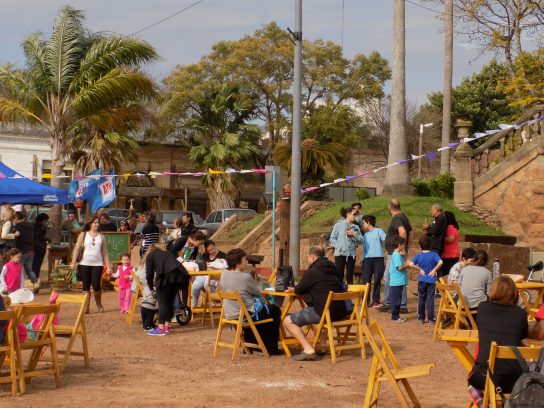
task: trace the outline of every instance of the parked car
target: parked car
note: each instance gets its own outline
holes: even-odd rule
[[[176,218],[180,218],[185,214],[189,213],[192,215],[195,226],[204,223],[203,219],[197,214],[191,211],[170,210],[168,211],[160,211],[157,222],[163,226],[169,229],[174,228],[174,221]]]
[[[253,215],[257,214],[256,211],[250,209],[234,208],[230,208],[228,209],[219,209],[211,212],[208,216],[203,224],[195,224],[198,229],[203,231],[206,235],[210,236],[214,234],[221,226],[225,222],[231,217],[236,214],[248,214]]]
[[[126,220],[128,217],[128,213],[129,213],[127,209],[119,208],[106,208],[104,212],[106,214],[110,217],[111,222],[114,224],[118,227],[120,221]]]

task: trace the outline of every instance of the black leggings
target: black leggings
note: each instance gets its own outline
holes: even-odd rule
[[[83,287],[83,291],[89,292],[92,284],[93,291],[97,292],[101,291],[101,281],[103,270],[103,266],[94,266],[78,265],[78,271],[81,277]]]
[[[35,245],[34,250],[34,256],[33,260],[32,269],[37,278],[41,277],[40,276],[40,272],[42,264],[46,254],[46,248],[41,246]]]
[[[355,257],[347,256],[335,256],[335,263],[338,274],[338,276],[343,283],[344,279],[344,269],[346,269],[346,280],[348,284],[353,284],[353,277],[355,265]]]
[[[158,287],[156,292],[158,307],[158,323],[163,324],[166,322],[170,322],[174,314],[174,300],[177,295],[178,289],[178,285],[168,283],[164,285],[159,287]]]
[[[145,330],[150,329],[154,327],[154,319],[155,311],[156,310],[143,307],[141,309],[141,314],[143,329]]]
[[[281,320],[281,309],[274,305],[268,305],[258,313],[258,320],[253,318],[254,321],[262,320],[272,318],[272,322],[255,325],[257,330],[269,354],[276,355],[279,353],[278,347],[279,335]],[[251,328],[243,328],[244,340],[249,343],[257,344],[257,342]]]

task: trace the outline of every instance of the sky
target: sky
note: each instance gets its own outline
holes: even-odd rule
[[[267,23],[275,21],[282,27],[294,27],[295,0],[205,0],[192,8],[138,35],[153,45],[161,56],[161,60],[147,69],[155,79],[163,79],[176,65],[194,63],[210,51],[212,45],[221,40],[235,40],[246,34],[250,34]],[[30,33],[40,31],[48,38],[54,19],[60,7],[67,4],[86,12],[86,26],[93,31],[104,31],[122,34],[131,34],[192,4],[196,0],[63,0],[20,0],[2,2],[0,33],[0,63],[24,64],[24,58],[20,45],[24,37]],[[425,104],[428,93],[443,89],[443,70],[444,40],[442,30],[442,22],[437,14],[406,2],[406,79],[407,97],[412,103]],[[344,53],[346,57],[375,50],[390,61],[392,54],[392,10],[393,0],[344,0]],[[342,37],[342,0],[303,0],[303,37],[310,40],[319,38],[340,42]],[[455,36],[453,83],[458,85],[462,78],[480,69],[493,55],[486,55],[477,59],[478,49],[465,38]],[[425,6],[437,9],[441,7],[427,2]]]

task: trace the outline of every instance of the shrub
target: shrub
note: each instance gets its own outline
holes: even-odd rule
[[[417,195],[422,196],[430,196],[451,199],[453,198],[455,178],[449,173],[446,173],[435,177],[424,180],[420,179],[415,179],[410,183],[416,188]]]
[[[355,195],[358,198],[356,199],[362,200],[369,199],[370,197],[370,195],[367,189],[365,188],[360,188],[356,190]]]

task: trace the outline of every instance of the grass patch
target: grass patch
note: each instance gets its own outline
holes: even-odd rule
[[[234,241],[238,242],[243,238],[261,222],[265,218],[265,214],[258,214],[253,218],[245,222],[239,223],[235,228],[231,230],[219,239],[229,241]]]
[[[425,223],[429,223],[433,220],[429,212],[433,203],[440,203],[444,210],[452,211],[460,225],[460,234],[489,235],[503,235],[505,234],[501,231],[489,226],[483,221],[468,213],[462,211],[456,208],[451,200],[433,197],[417,197],[408,196],[399,198],[402,210],[408,217],[414,231],[421,231],[421,226]],[[335,223],[340,217],[339,212],[342,207],[350,206],[351,202],[347,203],[335,203],[312,216],[302,222],[301,232],[305,233],[320,232],[330,232]],[[387,205],[390,198],[380,197],[375,197],[362,201],[363,207],[362,212],[365,214],[374,215],[377,220],[377,226],[385,230],[388,226],[390,221],[390,215],[387,210]]]

